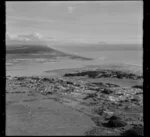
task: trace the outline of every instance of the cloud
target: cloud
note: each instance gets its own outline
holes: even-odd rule
[[[6,41],[12,40],[16,39],[17,35],[13,35],[8,33],[6,33]]]
[[[72,13],[78,6],[68,6],[68,13]]]
[[[29,41],[30,40],[38,40],[42,39],[42,35],[38,33],[34,33],[30,34],[22,34],[18,35],[18,39],[19,37],[20,39]]]
[[[33,45],[35,44],[46,45],[46,42],[44,38],[43,40],[43,36],[41,34],[34,32],[36,33],[30,33],[18,34],[14,35],[7,33],[6,34],[6,45],[9,46],[17,45],[21,45],[23,46],[25,44]]]
[[[8,40],[12,40],[25,41],[37,41],[42,40],[43,36],[41,34],[34,32],[36,33],[32,33],[20,34],[12,35],[8,33],[6,33],[6,42]]]

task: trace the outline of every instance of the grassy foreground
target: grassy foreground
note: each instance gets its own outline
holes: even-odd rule
[[[107,69],[83,70],[81,69],[75,72],[72,69],[72,72],[66,70],[58,77],[45,76],[19,77],[6,77],[6,101],[7,99],[6,106],[7,113],[6,122],[6,134],[9,135],[84,135],[88,136],[93,135],[123,135],[143,135],[143,87],[142,83],[143,79],[141,75],[138,75],[134,73],[124,71]]]

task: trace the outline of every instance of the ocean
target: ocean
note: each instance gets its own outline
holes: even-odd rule
[[[55,60],[57,61],[51,60],[46,62],[40,63],[42,62],[38,62],[32,61],[34,62],[29,62],[14,64],[10,64],[6,62],[6,73],[7,75],[16,76],[27,76],[43,74],[44,71],[59,69],[72,68],[77,68],[90,65],[98,65],[113,64],[117,65],[118,64],[124,64],[131,65],[142,66],[143,62],[143,52],[142,50],[130,51],[122,51],[124,50],[118,51],[107,51],[95,50],[97,51],[81,50],[79,49],[74,51],[72,50],[66,50],[66,53],[70,53],[86,57],[91,58],[93,58],[94,59],[89,61],[70,59],[61,59]]]

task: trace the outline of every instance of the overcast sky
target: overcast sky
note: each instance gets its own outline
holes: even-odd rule
[[[142,38],[143,32],[142,28],[143,16],[143,2],[141,1],[96,1],[88,1],[90,2],[78,1],[71,2],[63,1],[61,2],[57,1],[51,2],[53,1],[41,2],[28,2],[30,1],[25,2],[21,1],[22,2],[6,2],[6,30],[7,34],[11,37],[15,36],[16,37],[27,35],[31,36],[33,33],[37,38],[44,39],[50,41],[54,40],[57,41],[61,41],[68,42],[66,41],[77,42],[84,42],[95,43],[99,42],[118,43],[142,43]]]

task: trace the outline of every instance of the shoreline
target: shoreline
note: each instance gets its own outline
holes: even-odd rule
[[[22,75],[18,74],[20,75],[16,75],[10,74],[12,73],[7,74],[7,71],[10,72],[8,71],[10,70],[6,70],[6,76],[13,76],[11,77],[20,76],[44,76],[48,74],[49,75],[52,71],[52,73],[55,72],[61,72],[65,71],[63,72],[72,71],[86,70],[90,69],[88,70],[95,69],[105,69],[103,68],[114,69],[119,70],[123,69],[125,71],[130,71],[134,73],[133,71],[135,71],[135,73],[139,73],[141,74],[143,73],[143,69],[142,65],[137,65],[121,63],[115,63],[117,64],[111,63],[113,64],[109,64],[93,65],[85,65],[77,67],[69,68],[54,69],[50,70],[41,71],[39,75],[39,73],[37,74],[32,75],[31,73],[30,75],[26,74]],[[13,70],[16,71],[16,69]],[[20,70],[19,68],[18,70]],[[7,66],[6,67],[7,69]]]

